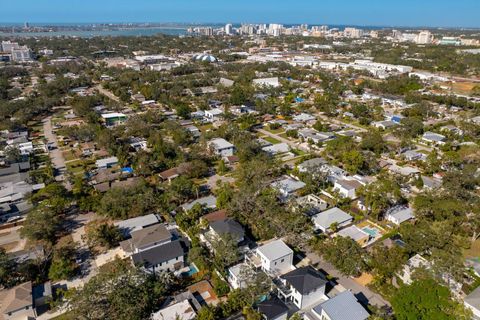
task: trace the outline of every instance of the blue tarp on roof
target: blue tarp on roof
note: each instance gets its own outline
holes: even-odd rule
[[[129,173],[133,173],[133,169],[130,167],[125,167],[121,169],[123,171],[121,172]]]

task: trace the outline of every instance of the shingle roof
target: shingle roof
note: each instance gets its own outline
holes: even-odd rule
[[[3,291],[2,292],[0,304],[1,315],[21,309],[33,305],[32,286],[32,282],[26,282],[11,289]]]
[[[313,309],[318,315],[322,315],[322,309],[329,316],[330,320],[363,320],[367,319],[370,315],[357,300],[355,296],[349,291],[345,291],[315,307]]]
[[[184,255],[185,251],[182,245],[180,240],[176,240],[165,244],[154,247],[150,249],[133,254],[132,257],[134,264],[144,264],[144,263],[148,266],[152,266],[157,265],[160,263],[165,262]]]
[[[265,316],[267,320],[274,319],[288,312],[288,307],[281,301],[276,297],[273,298],[265,301],[258,304],[258,308],[259,312],[263,314]]]
[[[230,218],[225,219],[217,221],[210,223],[210,227],[219,235],[224,234],[231,234],[234,238],[241,239],[244,237],[245,232],[242,226],[236,221]]]
[[[167,241],[172,237],[170,232],[166,228],[163,224],[157,224],[155,225],[138,230],[131,233],[132,238],[131,241],[135,247],[140,248],[155,243]]]
[[[311,292],[315,290],[324,286],[328,283],[323,274],[313,268],[313,267],[309,266],[296,269],[280,277],[284,279],[299,292],[303,295]]]

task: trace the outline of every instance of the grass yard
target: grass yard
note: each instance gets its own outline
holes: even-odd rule
[[[282,142],[274,138],[269,136],[266,136],[261,138],[263,139],[275,145],[276,144],[280,144],[278,143]]]
[[[81,172],[83,172],[82,161],[80,160],[75,160],[77,161],[73,161],[66,164],[67,170],[75,174],[77,174]]]
[[[286,131],[281,127],[277,129],[270,129],[270,127],[269,126],[265,126],[264,129],[269,132],[276,134],[284,133]]]

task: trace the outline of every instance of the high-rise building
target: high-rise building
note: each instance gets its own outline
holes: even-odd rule
[[[32,60],[32,56],[31,51],[27,46],[20,46],[22,47],[15,48],[11,50],[12,58],[13,61],[23,62]]]
[[[417,36],[415,40],[416,43],[419,44],[430,44],[433,42],[434,38],[431,32],[427,30],[423,31],[421,31]]]
[[[1,46],[1,51],[9,53],[14,49],[18,49],[19,47],[18,43],[9,41],[2,41]]]
[[[225,29],[225,34],[228,35],[232,35],[233,33],[233,28],[232,24],[226,24]]]
[[[363,31],[362,29],[352,28],[345,28],[344,32],[344,36],[350,38],[361,38],[363,35]]]

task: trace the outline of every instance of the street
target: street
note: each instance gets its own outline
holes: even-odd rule
[[[56,181],[62,182],[67,190],[71,190],[71,185],[66,176],[66,169],[65,160],[63,156],[62,151],[59,149],[57,137],[53,132],[51,117],[48,117],[43,120],[43,129],[45,138],[47,142],[56,146],[53,150],[49,150],[49,155],[53,166],[55,170],[55,177]]]

